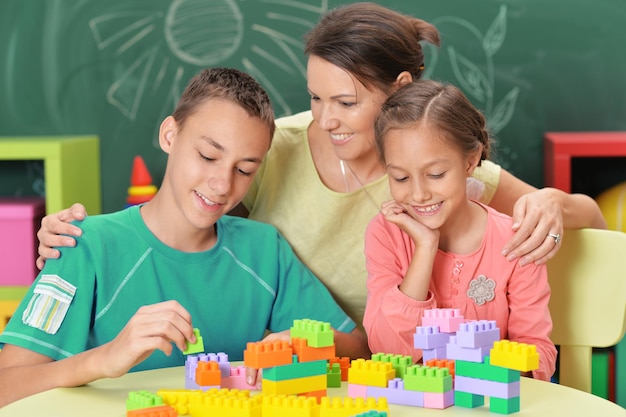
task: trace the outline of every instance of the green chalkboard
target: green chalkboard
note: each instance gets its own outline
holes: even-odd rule
[[[159,121],[169,113],[189,78],[204,66],[231,66],[251,72],[271,94],[278,117],[308,109],[302,35],[314,25],[320,14],[341,2],[322,0],[3,0],[0,4],[0,136],[97,134],[101,140],[103,212],[123,208],[134,155],[142,155],[158,184],[165,167],[165,157],[154,142]],[[456,83],[485,113],[498,140],[496,160],[519,177],[539,187],[543,184],[542,138],[545,131],[626,130],[626,8],[622,0],[383,0],[379,3],[435,23],[442,33],[443,45],[437,50],[428,48],[427,76]],[[41,193],[40,167],[32,160],[23,167],[0,167],[0,194]],[[23,171],[25,184],[13,179]]]

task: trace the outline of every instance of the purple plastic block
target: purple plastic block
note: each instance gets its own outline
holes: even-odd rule
[[[414,335],[414,347],[420,349],[432,349],[436,348],[445,347],[448,342],[450,335],[449,333],[441,333],[438,326],[418,326]]]
[[[348,386],[348,396],[352,398],[366,398],[367,396],[367,385],[349,383]]]
[[[458,329],[459,325],[465,321],[459,310],[461,309],[453,309],[449,308],[447,309],[433,309],[425,310],[422,320],[422,326],[439,326],[440,332],[449,333],[455,333]]]
[[[459,328],[456,334],[456,340],[458,345],[462,347],[474,348],[487,346],[491,348],[494,342],[500,340],[500,331],[495,321],[482,320],[480,321],[467,322],[460,324]]]
[[[456,336],[451,336],[449,342],[446,347],[446,358],[456,360],[464,360],[470,362],[483,363],[484,357],[489,355],[491,347],[481,347],[473,348],[463,347],[458,345],[456,340]]]
[[[228,359],[228,355],[222,351],[218,353],[208,353],[198,354],[198,360],[204,362],[212,361],[217,362],[222,375],[222,377],[228,377],[230,373],[230,363]]]
[[[196,355],[189,355],[186,357],[185,364],[185,378],[191,380],[191,381],[195,381],[195,376],[198,364],[198,356]]]
[[[367,390],[366,394],[367,398],[380,398],[382,397],[386,398],[389,404],[394,404],[411,406],[422,407],[424,406],[424,393],[417,391],[410,391],[404,390],[404,385],[402,379],[398,378],[390,380],[387,388],[370,386],[366,386]]]
[[[490,381],[474,378],[459,376],[455,376],[455,390],[457,391],[486,396],[505,399],[520,397],[520,381],[508,383]]]
[[[431,349],[423,349],[422,352],[423,355],[422,360],[424,362],[433,359],[447,359],[447,349],[445,346],[443,347]]]
[[[443,393],[434,393],[424,392],[424,408],[439,409],[444,409],[454,405],[454,390],[450,390]]]

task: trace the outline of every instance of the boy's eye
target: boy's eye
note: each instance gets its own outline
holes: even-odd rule
[[[237,168],[236,171],[242,175],[247,177],[252,175],[252,173],[250,172],[245,171],[239,168]]]
[[[208,161],[214,161],[215,159],[204,155],[201,153],[199,153],[200,157],[205,160]]]
[[[319,97],[313,95],[312,94],[310,98],[312,102],[313,101],[318,101],[319,99]]]
[[[406,182],[408,179],[408,177],[406,176],[404,177],[399,178],[395,178],[393,179],[397,182],[403,183],[401,182]]]

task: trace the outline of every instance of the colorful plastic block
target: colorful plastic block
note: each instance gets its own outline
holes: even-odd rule
[[[194,398],[189,405],[189,414],[193,417],[262,417],[262,396],[256,396],[252,397],[246,396],[216,395],[207,395]]]
[[[489,408],[490,412],[494,413],[505,414],[509,414],[516,413],[520,411],[520,397],[506,399],[496,398],[491,397],[489,403]]]
[[[434,358],[436,359],[431,359],[424,362],[424,365],[429,367],[446,368],[449,370],[451,376],[454,378],[455,372],[455,361],[450,359],[444,359]]]
[[[324,360],[305,362],[297,362],[297,356],[293,356],[295,362],[286,365],[282,365],[264,369],[263,372],[263,380],[279,381],[297,378],[301,378],[310,376],[323,375],[327,374],[327,362]]]
[[[442,348],[424,349],[422,351],[422,360],[423,362],[448,356],[447,351],[447,347],[440,347]]]
[[[159,406],[164,404],[162,397],[154,393],[144,390],[134,391],[129,392],[126,402],[126,409],[127,411],[144,408]]]
[[[327,387],[332,388],[341,388],[341,371],[339,363],[335,363],[333,364],[327,363]]]
[[[460,324],[465,321],[463,317],[460,313],[460,309],[443,308],[441,309],[433,309],[425,310],[422,319],[422,326],[438,326],[440,331],[446,333],[455,333],[458,329]]]
[[[222,378],[220,384],[221,388],[236,389],[241,389],[245,390],[256,389],[255,386],[248,385],[246,378],[246,370],[245,366],[238,366],[230,369],[230,376]]]
[[[483,379],[473,378],[457,375],[455,379],[455,390],[480,395],[487,396],[491,398],[512,398],[520,396],[520,381],[512,382],[508,383],[484,380]]]
[[[424,392],[424,408],[439,409],[444,409],[454,405],[454,392],[455,391],[452,390],[441,393]]]
[[[386,398],[388,404],[394,404],[419,407],[424,407],[424,393],[419,391],[404,390],[404,383],[401,378],[396,378],[389,381],[389,385],[385,388],[369,386],[366,387],[365,397],[370,398]]]
[[[247,344],[247,348],[244,352],[244,366],[259,369],[268,368],[281,365],[286,365],[292,363],[292,358],[293,352],[291,347],[287,341],[279,340],[274,341],[267,341],[251,342]]]
[[[420,349],[431,349],[445,347],[449,340],[451,333],[441,333],[439,327],[440,326],[418,326],[414,335],[414,347]]]
[[[377,400],[373,398],[363,399],[365,398],[345,398],[335,397],[333,398],[325,397],[321,399],[320,406],[320,417],[351,417],[357,414],[372,410],[379,411],[384,411],[389,413],[388,404],[385,398],[381,398]]]
[[[393,368],[396,372],[396,377],[403,378],[407,367],[414,365],[412,357],[407,355],[378,353],[370,355],[373,361],[387,362],[391,363]]]
[[[482,363],[478,363],[465,361],[456,361],[455,368],[456,375],[468,377],[478,378],[490,381],[502,382],[506,383],[515,382],[520,380],[520,371],[510,369],[497,366],[492,366],[490,363],[490,358],[486,357]]]
[[[459,360],[465,360],[465,361],[481,363],[484,359],[484,357],[489,355],[490,350],[490,346],[482,347],[471,348],[467,347],[463,347],[457,344],[456,336],[452,336],[449,342],[446,347],[446,356],[448,359]]]
[[[288,395],[306,393],[316,391],[325,390],[327,386],[326,375],[325,373],[321,375],[312,376],[279,381],[274,381],[263,379],[262,382],[262,394],[284,394]]]
[[[433,368],[419,365],[415,365],[408,368],[404,377],[404,386],[406,390],[409,390],[425,392],[435,392],[442,393],[452,390],[452,378],[448,369],[446,368]]]
[[[507,340],[501,340],[495,343],[489,354],[491,365],[499,366],[524,372],[532,371],[539,367],[539,354],[536,349],[535,345],[509,341]]]
[[[500,330],[497,326],[496,321],[483,320],[479,321],[468,322],[460,324],[458,331],[456,333],[456,340],[458,346],[472,348],[488,346],[491,348],[496,341],[500,340]]]
[[[204,350],[203,340],[200,334],[200,333],[199,329],[195,328],[194,327],[193,331],[196,337],[196,343],[187,343],[187,347],[186,348],[183,352],[184,355],[195,354],[193,353],[203,352]]]
[[[178,417],[176,410],[172,407],[168,405],[162,405],[153,407],[137,409],[133,410],[128,410],[125,417]]]
[[[388,381],[396,377],[395,371],[391,363],[387,362],[379,362],[371,360],[359,359],[352,361],[348,374],[348,382],[355,384],[370,385],[372,386],[387,387]]]
[[[291,396],[279,395],[262,395],[262,411],[263,417],[283,417],[287,416],[292,417],[319,417],[319,405],[316,399],[312,397],[304,397],[292,395]]]
[[[221,381],[222,375],[217,362],[209,361],[211,362],[199,362],[196,370],[195,381],[200,387],[207,386],[219,386]]]
[[[454,404],[457,406],[467,408],[474,408],[479,407],[484,405],[484,396],[480,395],[463,392],[454,390]]]
[[[301,320],[294,320],[293,325],[290,330],[290,334],[292,338],[307,338],[308,346],[315,347],[326,347],[334,345],[334,333],[329,323],[307,319],[303,319]]]
[[[381,411],[380,412],[378,411],[371,410],[363,413],[360,413],[352,417],[387,417],[387,412]]]
[[[327,396],[327,391],[328,390],[324,389],[323,390],[313,391],[296,394],[299,396],[310,398],[314,398],[318,403],[320,402],[322,398]]]
[[[331,364],[337,363],[340,365],[341,375],[341,381],[347,381],[348,377],[348,371],[350,367],[350,358],[348,357],[334,357],[329,360],[330,365]]]
[[[366,398],[368,397],[367,393],[368,387],[367,385],[357,384],[348,383],[348,396],[351,398]]]
[[[162,396],[164,404],[174,407],[176,411],[179,415],[184,415],[189,414],[189,403],[191,398],[198,396],[204,393],[200,390],[178,389],[180,390],[161,390],[157,391],[157,395]]]
[[[299,362],[304,362],[322,360],[329,360],[335,357],[335,345],[317,348],[316,347],[308,346],[307,340],[303,338],[297,338],[291,337],[291,344],[294,354],[298,355]]]

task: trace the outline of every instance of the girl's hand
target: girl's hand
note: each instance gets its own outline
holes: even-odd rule
[[[545,188],[524,195],[516,202],[513,211],[513,228],[516,233],[507,243],[501,252],[511,261],[518,259],[522,266],[534,262],[539,265],[545,263],[557,253],[561,246],[551,234],[559,235],[562,240],[564,233],[563,209],[559,195],[549,188]]]
[[[157,349],[163,351],[167,356],[171,355],[173,349],[172,342],[182,351],[186,350],[187,343],[197,343],[193,330],[190,314],[177,301],[173,300],[141,307],[129,321],[115,339],[95,349],[99,349],[98,361],[101,365],[103,374],[111,378],[126,374],[132,367],[140,363]]]
[[[36,261],[37,267],[41,270],[44,266],[46,259],[56,259],[60,256],[60,252],[53,248],[61,246],[70,247],[75,246],[76,242],[71,236],[82,236],[82,230],[78,227],[69,223],[75,220],[83,220],[87,215],[85,207],[79,203],[75,203],[72,207],[63,210],[57,213],[49,214],[42,219],[41,226],[37,233],[39,244],[38,250],[39,256]]]
[[[439,237],[439,231],[430,229],[409,215],[400,204],[393,200],[382,203],[381,212],[386,220],[397,225],[412,238],[416,245],[420,246],[428,242],[436,247],[438,245]]]

